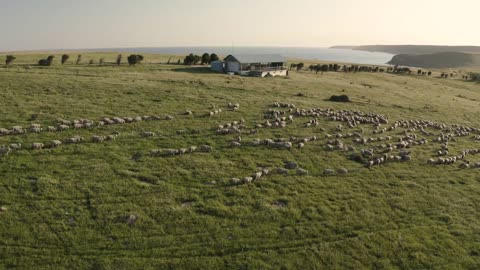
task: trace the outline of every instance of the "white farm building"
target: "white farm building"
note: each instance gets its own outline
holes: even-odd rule
[[[239,74],[239,75],[263,77],[272,76],[272,77],[279,76],[289,76],[286,67],[287,60],[282,55],[230,55],[225,58],[223,62],[219,61],[212,63],[212,70],[219,72]]]

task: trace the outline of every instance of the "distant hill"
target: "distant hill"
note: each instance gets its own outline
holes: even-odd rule
[[[480,55],[464,53],[460,52],[441,52],[443,53],[425,54],[421,55],[403,54],[396,55],[392,59],[388,64],[395,65],[415,67],[430,68],[453,68],[471,66],[480,66]]]
[[[383,52],[393,54],[431,54],[443,52],[452,52],[475,53],[480,53],[480,46],[447,46],[425,45],[364,45],[362,46],[334,46],[330,48],[339,49],[350,49],[363,51],[376,52]]]

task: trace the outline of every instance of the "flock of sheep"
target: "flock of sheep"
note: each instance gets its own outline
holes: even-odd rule
[[[460,161],[459,169],[480,168],[480,163],[472,163],[466,158],[480,153],[480,149],[470,149],[461,151],[458,155],[449,156],[449,142],[456,142],[459,138],[471,136],[473,141],[480,140],[480,129],[459,125],[448,125],[438,122],[422,120],[400,120],[390,124],[387,116],[379,114],[365,113],[354,110],[335,110],[327,108],[301,109],[293,104],[276,102],[265,112],[263,122],[249,126],[243,119],[219,125],[214,129],[216,135],[231,135],[236,134],[236,138],[228,142],[230,147],[256,147],[265,146],[273,149],[288,150],[297,149],[301,152],[308,143],[321,142],[325,151],[340,151],[346,154],[351,160],[361,163],[367,168],[383,165],[392,162],[408,162],[414,159],[412,153],[414,148],[433,143],[441,144],[434,154],[438,157],[428,159],[426,164],[437,165],[450,165]],[[173,116],[167,115],[163,117],[155,116],[121,117],[103,118],[97,122],[87,119],[70,120],[57,119],[57,125],[44,128],[39,124],[31,124],[29,128],[17,126],[8,129],[0,127],[0,136],[47,132],[59,132],[71,129],[91,129],[102,126],[117,125],[153,120],[174,120]],[[295,137],[285,138],[259,138],[243,141],[241,135],[245,134],[252,135],[257,134],[261,128],[285,128],[293,123],[296,118],[309,120],[303,123],[303,128],[317,128],[317,135],[300,138]],[[308,170],[301,168],[294,162],[287,162],[284,167],[278,167],[272,170],[264,168],[247,177],[231,179],[232,184],[246,184],[260,180],[270,174],[288,175],[290,170],[295,170],[295,174],[300,176],[309,174]],[[164,157],[191,154],[197,151],[207,153],[212,152],[214,148],[206,144],[199,147],[193,146],[177,149],[154,149],[150,151],[150,157]],[[52,140],[47,143],[36,142],[32,143],[30,149],[37,150],[45,148],[56,148],[64,144],[77,144],[85,141],[83,137],[75,136],[62,140]],[[7,156],[13,151],[22,149],[22,143],[13,143],[0,146],[0,156]],[[115,140],[119,133],[107,135],[93,135],[89,142],[96,143]],[[339,169],[325,169],[322,175],[347,175],[350,171],[344,167]],[[340,122],[328,133],[326,127],[320,127],[320,118],[333,122]],[[225,108],[236,111],[241,107],[238,103],[228,103]],[[213,116],[223,111],[212,104],[209,115]],[[154,132],[144,132],[139,135],[145,138],[157,136]],[[370,134],[361,125],[370,125],[373,129]],[[193,115],[192,111],[186,110],[183,115]],[[322,131],[324,136],[318,137]]]

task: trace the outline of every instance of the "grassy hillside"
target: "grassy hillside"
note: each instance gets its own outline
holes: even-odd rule
[[[256,124],[264,124],[267,110],[289,110],[272,106],[274,102],[288,103],[304,109],[329,108],[336,110],[355,110],[389,116],[389,126],[400,119],[426,119],[451,125],[457,124],[480,128],[480,84],[452,78],[440,79],[435,76],[409,76],[375,73],[329,73],[315,75],[306,71],[292,72],[289,78],[249,78],[210,73],[207,68],[157,64],[168,61],[169,56],[146,55],[146,63],[135,67],[122,66],[74,65],[70,63],[48,67],[28,66],[46,55],[26,54],[17,56],[14,66],[0,69],[0,127],[29,126],[35,122],[43,127],[58,125],[56,118],[71,120],[83,118],[95,121],[94,127],[62,131],[0,136],[0,144],[22,143],[23,148],[0,158],[0,268],[11,269],[477,269],[480,265],[480,169],[459,169],[459,165],[430,165],[425,162],[440,149],[440,143],[434,141],[443,130],[428,129],[433,135],[425,135],[418,131],[406,132],[430,140],[428,144],[410,148],[412,160],[408,162],[393,162],[367,169],[364,165],[348,159],[352,152],[326,149],[327,135],[361,132],[363,137],[392,136],[392,143],[403,137],[403,128],[380,135],[373,134],[374,126],[366,124],[351,128],[344,123],[318,117],[319,126],[306,128],[305,123],[315,117],[294,116],[294,121],[285,128],[256,128]],[[292,136],[302,138],[316,136],[318,140],[308,142],[300,150],[296,144],[291,150],[249,145],[255,139],[288,139]],[[197,151],[183,155],[150,157],[151,149],[175,149],[206,145],[214,147],[211,153]],[[480,142],[472,139],[476,132],[450,142],[450,155],[456,155],[464,149],[480,148]],[[134,117],[146,115],[160,118],[124,124],[97,126],[102,117]],[[242,119],[246,122],[241,134],[217,135],[218,126]],[[272,173],[250,184],[233,185],[230,179],[248,176],[267,167]],[[297,175],[294,169],[284,176],[272,171],[283,166],[286,161],[294,162],[308,171],[308,175]],[[64,140],[75,135],[86,138],[82,143],[49,148],[51,140]],[[376,148],[388,142],[375,142],[364,145],[355,144],[352,138],[339,138],[344,144],[354,146],[356,150]],[[347,94],[352,103],[333,103],[326,101],[330,95]],[[116,140],[93,144],[91,136],[119,134]],[[349,169],[348,175],[324,176],[324,169]],[[113,62],[116,54],[84,54],[84,59],[105,57],[107,62]],[[34,142],[46,144],[43,150],[31,150]],[[228,102],[241,104],[237,112],[227,106]],[[234,148],[230,143],[242,136],[241,146]],[[480,161],[478,156],[467,156],[472,164]],[[155,132],[153,137],[142,137],[143,132]],[[220,109],[221,113],[208,117],[209,112]],[[174,120],[163,120],[166,114],[173,116]],[[343,131],[336,131],[339,124],[343,124]]]
[[[365,45],[361,46],[335,46],[331,48],[347,48],[355,50],[367,51],[374,52],[382,52],[394,54],[411,54],[415,55],[422,54],[430,54],[446,52],[452,52],[475,53],[480,53],[480,46],[452,46],[430,45]]]
[[[480,66],[480,62],[477,55],[457,52],[443,52],[445,53],[440,53],[421,55],[413,55],[403,54],[395,55],[389,63],[389,64],[394,65],[407,66],[429,68],[452,68],[474,66]]]

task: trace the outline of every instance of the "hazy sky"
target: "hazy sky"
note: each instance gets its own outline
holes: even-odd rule
[[[294,0],[77,0],[0,0],[0,50],[52,49],[63,48],[153,47],[162,46],[232,46],[290,46],[323,47],[333,45],[400,44],[480,45],[480,0]]]

